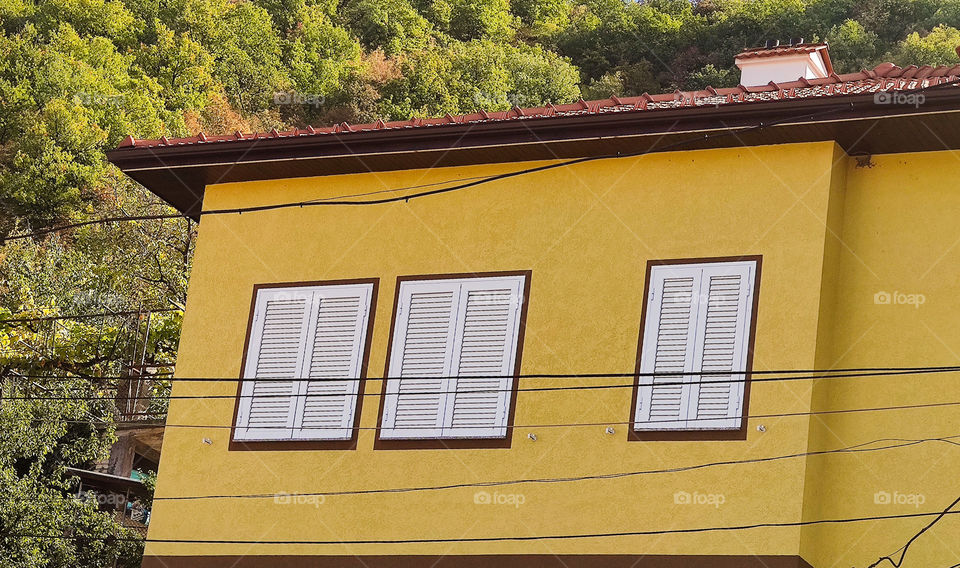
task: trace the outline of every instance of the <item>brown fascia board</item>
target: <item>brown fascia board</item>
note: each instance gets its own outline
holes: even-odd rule
[[[873,94],[853,95],[656,110],[527,119],[390,130],[148,148],[138,147],[117,149],[107,153],[108,160],[183,213],[198,218],[205,186],[218,183],[479,164],[630,154],[644,152],[835,140],[850,154],[940,150],[960,148],[960,89],[936,89],[925,92],[926,101],[920,106],[876,105]],[[719,137],[718,132],[761,125],[771,126]]]

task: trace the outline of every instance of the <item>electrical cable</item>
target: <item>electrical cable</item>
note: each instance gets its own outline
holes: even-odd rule
[[[307,201],[236,208],[202,211],[200,215],[238,214],[284,208],[324,205],[373,205],[397,202],[464,189],[499,180],[577,164],[589,161],[637,157],[656,152],[661,152],[695,142],[726,136],[734,136],[754,130],[767,128],[795,121],[808,116],[810,120],[833,114],[853,106],[852,102],[837,101],[837,108],[824,110],[818,113],[805,113],[792,117],[737,129],[725,128],[723,132],[705,135],[638,152],[592,156],[485,177],[450,187],[391,198],[363,201],[341,201],[349,196],[316,199]],[[166,214],[111,217],[91,220],[53,227],[28,233],[9,236],[0,239],[0,246],[10,241],[25,239],[76,228],[93,225],[117,222],[181,218],[190,219],[189,215],[181,214]],[[960,79],[914,89],[900,90],[895,92],[904,95],[915,94],[959,84]],[[401,191],[405,188],[383,190],[380,192]]]
[[[0,319],[0,324],[37,322],[44,321],[75,320],[90,319],[104,317],[125,316],[152,313],[158,313],[177,312],[184,311],[180,308],[157,308],[153,309],[131,310],[72,315],[56,316],[48,316],[28,318],[22,318]]]
[[[667,381],[652,383],[660,387],[689,385],[754,383],[808,380],[830,380],[844,378],[861,378],[912,375],[926,375],[948,372],[956,372],[957,368],[920,370],[799,376],[749,378],[737,379],[690,381]],[[513,389],[470,389],[447,391],[405,391],[402,395],[441,395],[465,392],[485,394],[490,393],[577,391],[586,390],[634,389],[637,385],[632,382],[622,384],[576,385],[541,387],[517,387]],[[171,400],[204,400],[248,398],[268,399],[275,398],[319,398],[353,396],[373,397],[384,396],[379,392],[361,392],[354,394],[346,395],[342,393],[305,393],[273,394],[173,395],[164,398]],[[0,400],[101,400],[105,397],[35,396],[0,396]],[[144,396],[110,397],[114,400],[149,400],[156,397],[145,395]],[[266,382],[292,382],[321,381],[325,379],[299,379],[291,378]],[[596,375],[572,375],[561,375],[571,378],[595,377]],[[334,379],[335,382],[357,381],[361,379]],[[448,377],[464,379],[490,378],[488,377]],[[397,396],[397,393],[386,393],[386,396]],[[561,376],[552,375],[545,378],[558,378]],[[440,379],[444,377],[423,377],[431,379]],[[526,376],[527,379],[543,375]],[[679,373],[680,375],[697,373]],[[639,385],[645,387],[653,385]]]
[[[201,212],[201,216],[210,215],[241,214],[247,212],[258,212],[289,208],[301,208],[311,206],[321,206],[338,205],[342,206],[363,205],[378,205],[401,202],[408,202],[413,199],[458,191],[501,180],[594,161],[638,157],[654,153],[654,148],[642,151],[582,157],[489,176],[485,178],[458,184],[448,187],[399,196],[363,201],[326,200],[322,202],[314,201],[293,202],[234,208],[214,209]],[[818,114],[803,113],[793,117],[736,129],[725,127],[722,132],[715,134],[707,134],[657,147],[655,152],[662,152],[697,142],[729,136],[737,136],[751,131],[772,127],[782,123],[792,122],[805,117],[814,118],[834,114],[849,107],[847,103],[838,103],[838,108],[826,110]]]
[[[153,215],[118,216],[95,219],[52,227],[35,231],[28,233],[8,236],[0,239],[0,245],[6,244],[7,242],[32,238],[49,234],[93,225],[114,223],[119,222],[153,220],[170,219],[180,218],[189,219],[189,216],[182,214],[157,214]]]
[[[960,401],[876,407],[781,413],[755,414],[741,417],[746,420],[812,416],[875,412],[932,408],[954,406],[960,406]],[[561,423],[545,424],[524,424],[508,426],[514,430],[523,429],[549,428],[585,427],[630,426],[633,422],[615,421],[604,422]],[[233,425],[171,424],[164,424],[164,428],[211,429],[234,429]],[[339,426],[303,426],[298,429],[309,431],[316,430],[344,430]],[[257,430],[291,430],[286,426],[260,426]],[[405,426],[397,430],[406,430],[435,429],[434,426],[427,427]],[[472,423],[467,423],[460,426],[465,428],[488,426],[490,424]],[[137,420],[111,422],[116,425],[136,425]],[[381,428],[373,426],[360,426],[352,429],[376,431]],[[677,420],[651,420],[643,422],[646,424],[662,422],[671,424]],[[90,420],[68,420],[60,422],[87,424]],[[147,416],[155,416],[161,413],[143,413]]]
[[[944,372],[960,371],[960,365],[944,365],[940,366],[873,367],[814,369],[733,370],[727,371],[708,370],[675,372],[626,372],[616,373],[520,374],[495,378],[505,378],[528,379],[534,378],[551,379],[584,378],[623,378],[646,377],[698,376],[761,375],[822,374],[830,377],[832,373],[855,373],[882,374],[890,372],[909,374],[913,373]],[[381,381],[385,377],[344,378],[330,379],[304,378],[283,378],[199,377],[178,377],[172,380],[179,382],[233,382],[249,380],[256,380],[260,382],[279,382],[313,380],[333,380],[344,382]],[[17,373],[16,377],[38,379],[69,379],[89,377],[68,377],[46,374],[21,374]],[[92,378],[115,380],[139,380],[139,377],[111,376],[91,377]],[[435,379],[456,379],[460,376],[448,375],[428,377]],[[175,363],[161,364],[154,365],[160,367],[175,366]]]
[[[591,156],[475,179],[446,188],[431,190],[410,195],[366,201],[343,201],[358,195],[344,196],[250,207],[209,210],[200,212],[201,217],[205,215],[238,214],[284,208],[326,205],[373,205],[397,202],[470,188],[483,184],[509,178],[596,160],[638,157],[655,152],[661,152],[696,142],[724,136],[733,136],[755,130],[795,121],[808,116],[811,120],[833,114],[850,107],[853,103],[837,101],[837,108],[824,110],[818,113],[805,113],[789,118],[733,129],[728,127],[718,134],[709,134],[638,152]],[[148,215],[102,218],[53,227],[23,234],[8,236],[0,240],[0,246],[9,241],[25,239],[96,224],[105,224],[114,222],[182,218],[190,218],[187,214]],[[958,82],[954,81],[911,90],[896,91],[905,95],[922,92],[937,87],[944,87]],[[380,192],[400,191],[419,187],[412,186],[408,188],[387,189]],[[450,180],[446,183],[452,183],[460,180]]]
[[[948,514],[960,512],[960,511],[950,511],[960,503],[960,497],[958,497],[949,505],[934,519],[913,536],[897,551],[888,556],[882,557],[875,562],[868,566],[868,568],[877,568],[882,562],[888,562],[895,568],[900,568],[910,547],[916,540],[940,521]],[[892,558],[898,551],[900,554],[899,560],[895,561]]]
[[[685,534],[711,532],[724,532],[768,528],[785,528],[829,524],[846,524],[873,521],[927,517],[942,514],[937,512],[918,512],[912,513],[785,522],[772,522],[727,526],[697,527],[693,528],[576,534],[485,537],[399,539],[341,540],[320,541],[302,540],[267,541],[261,540],[205,540],[201,539],[147,538],[145,543],[194,544],[235,544],[258,545],[344,545],[399,544],[458,543],[481,542],[504,542],[581,539],[638,536],[654,536],[670,534]],[[143,542],[143,539],[120,537],[97,537],[58,535],[49,535],[30,533],[11,533],[5,538],[30,538],[63,540],[106,541],[113,542],[120,541]],[[947,514],[960,514],[960,511],[952,511]]]
[[[629,478],[641,476],[679,473],[715,467],[762,463],[840,453],[863,453],[908,447],[931,442],[941,442],[957,445],[953,440],[960,438],[960,434],[950,436],[912,439],[896,438],[884,438],[838,449],[813,451],[739,460],[728,460],[668,468],[588,475],[548,478],[533,478],[493,481],[469,482],[439,485],[316,492],[307,492],[290,494],[299,497],[324,497],[421,492],[468,488],[485,488],[529,484],[548,484]],[[259,493],[257,494],[230,494],[186,495],[166,497],[154,497],[154,501],[185,501],[215,499],[253,499],[276,498],[278,493]],[[883,442],[900,442],[892,445],[874,447],[865,447]]]

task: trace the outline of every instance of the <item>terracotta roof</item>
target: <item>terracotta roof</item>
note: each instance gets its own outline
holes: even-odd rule
[[[708,88],[697,91],[678,91],[662,94],[621,97],[531,108],[516,108],[506,111],[481,111],[470,114],[432,118],[414,118],[409,120],[360,124],[343,123],[328,127],[311,127],[264,133],[236,133],[232,135],[208,136],[203,133],[185,138],[137,139],[127,135],[118,149],[230,144],[234,142],[278,138],[296,138],[354,134],[366,132],[428,128],[441,128],[452,125],[489,123],[623,113],[651,113],[657,110],[740,105],[781,100],[824,99],[837,96],[909,90],[960,80],[960,65],[934,67],[913,65],[902,68],[891,63],[883,63],[872,69],[841,75],[833,74],[821,79],[801,79],[791,82],[753,87]],[[812,44],[771,49],[814,49]]]
[[[746,49],[735,57],[737,59],[754,58],[798,54],[805,54],[827,49],[827,45],[822,43],[808,43],[804,44],[782,45],[769,48],[763,47],[759,47]]]

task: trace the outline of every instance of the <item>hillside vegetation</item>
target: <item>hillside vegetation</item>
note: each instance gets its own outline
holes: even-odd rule
[[[459,113],[663,91],[736,85],[739,76],[732,59],[742,48],[795,37],[828,41],[837,72],[853,71],[887,60],[903,65],[958,63],[960,0],[568,0],[0,0],[0,238],[100,217],[168,213],[168,208],[105,162],[104,153],[129,133],[139,138],[248,131]],[[89,467],[104,456],[112,439],[112,377],[124,372],[124,361],[143,344],[140,359],[160,364],[173,362],[181,316],[174,311],[145,319],[146,340],[129,331],[131,322],[108,318],[0,324],[0,390],[6,395],[58,394],[102,401],[2,400],[0,409],[0,565],[21,568],[75,568],[138,565],[136,543],[96,540],[119,531],[111,518],[70,497],[64,466]],[[100,224],[5,242],[0,248],[0,319],[184,306],[196,227],[190,220],[175,219]],[[30,538],[27,534],[77,534],[93,540]]]

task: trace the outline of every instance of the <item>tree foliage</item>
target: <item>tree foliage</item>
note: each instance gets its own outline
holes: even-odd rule
[[[6,400],[0,407],[0,428],[4,433],[0,442],[0,565],[13,568],[29,567],[66,568],[110,566],[115,560],[118,566],[131,567],[138,566],[142,547],[133,531],[118,526],[112,515],[97,510],[95,501],[78,499],[71,496],[75,485],[66,471],[68,467],[88,464],[104,456],[109,446],[110,432],[99,431],[86,422],[90,413],[98,411],[98,403],[78,400],[53,404],[37,400]],[[80,396],[96,391],[88,381],[76,380],[31,393],[38,396]],[[31,391],[24,387],[17,388],[10,379],[0,382],[4,396],[26,397]],[[33,538],[32,535],[67,535],[74,537],[55,539]]]
[[[100,216],[169,212],[168,208],[106,163],[104,153],[127,136],[152,137],[256,130],[505,109],[604,97],[734,85],[740,78],[732,59],[743,48],[796,37],[828,41],[836,70],[848,73],[889,60],[899,64],[955,64],[960,36],[960,0],[0,0],[0,237]],[[30,380],[30,389],[92,395],[102,401],[0,400],[0,556],[5,567],[46,568],[136,565],[136,546],[96,538],[123,533],[112,519],[70,496],[65,466],[87,467],[102,457],[112,441],[110,389],[132,347],[142,341],[142,357],[161,364],[172,363],[181,319],[176,312],[140,320],[65,320],[57,325],[0,322],[0,384],[5,392],[32,392],[14,373],[59,375],[59,380]],[[0,319],[184,305],[196,226],[190,220],[168,220],[98,225],[0,245]],[[12,536],[18,533],[51,531],[78,539],[48,540]],[[148,329],[145,342],[130,331]]]

